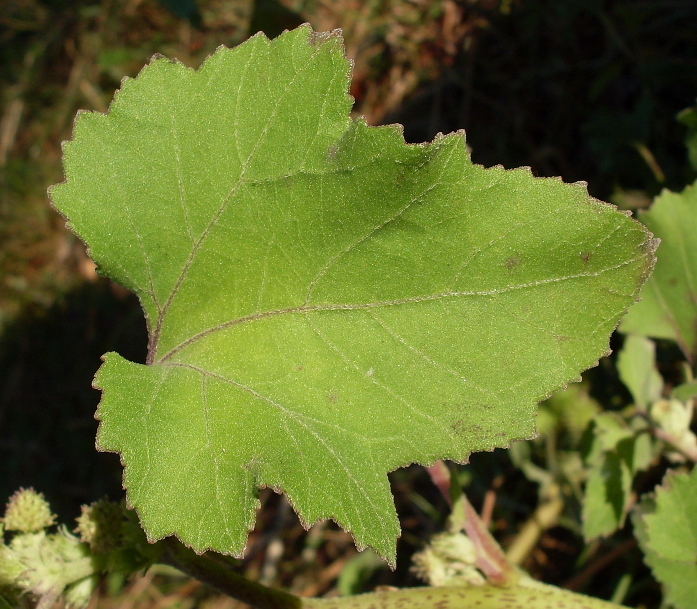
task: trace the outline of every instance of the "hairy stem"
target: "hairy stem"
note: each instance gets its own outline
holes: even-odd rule
[[[268,587],[237,574],[228,567],[208,556],[196,554],[174,539],[170,538],[164,542],[166,546],[166,551],[161,560],[229,596],[259,609],[299,609],[304,606],[300,598],[286,592]]]
[[[543,585],[528,579],[502,587],[490,585],[406,589],[371,593],[356,596],[326,599],[302,598],[271,588],[250,580],[236,573],[220,561],[206,555],[197,555],[174,539],[169,539],[164,542],[166,548],[162,560],[174,567],[232,597],[259,609],[432,609],[436,607],[443,609],[546,609],[553,607],[572,609],[621,609],[617,605],[550,586]]]

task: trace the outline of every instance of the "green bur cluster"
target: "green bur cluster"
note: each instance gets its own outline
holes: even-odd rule
[[[51,513],[50,507],[43,495],[31,489],[20,489],[12,496],[8,502],[3,522],[6,531],[18,531],[24,533],[35,533],[55,524],[55,515]]]
[[[115,503],[104,499],[83,508],[74,534],[61,524],[54,533],[48,530],[55,524],[55,517],[43,495],[30,488],[17,491],[9,500],[2,522],[4,531],[11,532],[9,542],[0,544],[0,606],[33,606],[33,601],[38,600],[36,607],[49,608],[62,596],[70,607],[85,607],[98,583],[100,574],[108,571],[129,575],[147,566],[157,558],[159,550],[147,544],[141,529],[121,503]]]

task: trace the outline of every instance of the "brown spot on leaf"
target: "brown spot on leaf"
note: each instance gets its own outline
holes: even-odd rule
[[[471,434],[477,435],[483,433],[483,427],[479,425],[475,424],[468,425],[461,419],[459,419],[450,425],[451,430],[457,435],[460,436]]]
[[[508,258],[505,263],[506,268],[511,271],[517,268],[521,265],[523,261],[520,256],[515,255]]]

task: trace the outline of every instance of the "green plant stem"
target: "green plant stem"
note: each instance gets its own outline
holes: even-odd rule
[[[522,564],[536,546],[544,532],[557,524],[564,509],[564,501],[558,484],[552,483],[546,491],[541,503],[532,515],[521,528],[519,533],[506,551],[506,558],[509,563],[517,566]]]
[[[304,605],[300,598],[286,592],[268,587],[239,575],[219,562],[208,556],[196,554],[171,537],[164,542],[166,550],[162,560],[192,577],[201,581],[225,594],[259,609],[300,609]]]
[[[273,589],[243,577],[212,557],[196,554],[174,539],[163,541],[166,549],[162,560],[227,595],[259,609],[431,609],[435,607],[447,609],[546,609],[551,606],[562,606],[571,609],[619,609],[617,605],[532,581],[526,578],[518,584],[500,587],[494,585],[417,588],[377,592],[354,596],[325,599],[301,598],[279,590]]]
[[[603,553],[596,558],[591,562],[579,573],[567,581],[563,584],[564,588],[573,591],[582,590],[592,578],[605,569],[615,560],[628,552],[636,546],[638,541],[633,537],[628,539],[613,549]]]

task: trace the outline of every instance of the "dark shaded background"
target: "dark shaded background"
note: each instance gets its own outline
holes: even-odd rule
[[[220,44],[234,45],[260,29],[272,37],[307,20],[319,31],[342,26],[355,70],[352,88],[357,110],[372,123],[402,122],[409,142],[430,140],[436,133],[465,128],[474,161],[485,165],[530,166],[537,175],[587,181],[591,194],[629,208],[645,205],[663,186],[678,190],[693,179],[683,142],[685,131],[675,116],[697,98],[697,4],[692,0],[510,0],[358,1],[243,0],[0,0],[0,464],[0,497],[23,485],[43,491],[63,518],[75,517],[80,505],[106,495],[121,496],[118,457],[94,452],[94,413],[100,395],[89,386],[104,352],[115,350],[133,361],[145,361],[146,331],[136,299],[96,274],[80,243],[64,229],[63,221],[48,205],[45,188],[61,179],[60,142],[68,137],[77,108],[105,111],[123,75],[135,75],[156,51],[196,66]],[[475,457],[472,466],[460,470],[471,497],[479,506],[494,488],[498,495],[496,527],[504,535],[536,505],[535,489],[514,470],[504,451]],[[393,480],[405,532],[400,548],[406,556],[441,525],[447,509],[421,468],[413,467],[394,474]],[[322,534],[328,539],[305,585],[288,569],[277,581],[318,595],[330,587],[342,564],[354,551],[348,537],[329,524]],[[264,553],[280,522],[292,523],[284,536],[289,564],[308,547],[307,536],[277,497],[266,493],[257,537],[253,536],[249,564]],[[552,534],[531,567],[548,580],[562,582],[574,576],[581,540],[564,529]],[[604,404],[615,407],[625,399],[610,361],[589,376]],[[596,594],[604,594],[624,571],[642,569],[638,555],[630,553],[600,581],[588,579]],[[412,581],[402,558],[397,576],[379,576],[393,585]],[[640,590],[634,599],[653,598]]]

